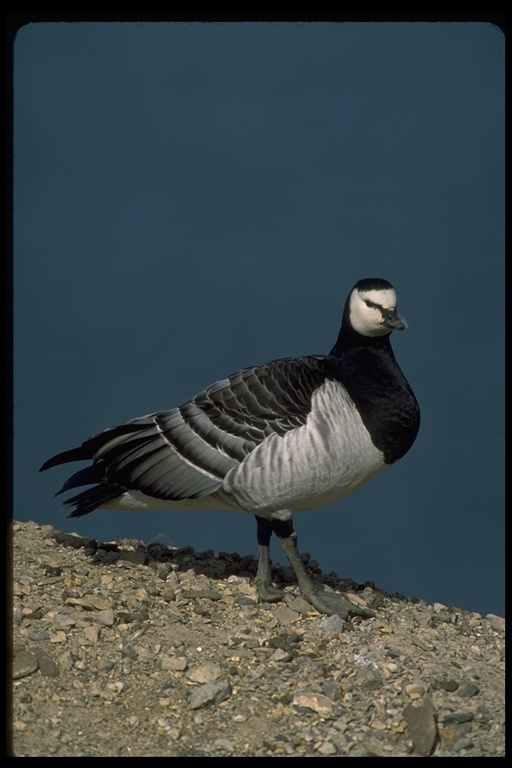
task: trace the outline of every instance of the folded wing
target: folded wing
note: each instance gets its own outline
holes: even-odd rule
[[[304,424],[309,414],[312,394],[325,378],[325,358],[319,355],[300,358],[287,358],[263,365],[244,369],[198,393],[195,397],[176,408],[147,415],[106,430],[84,442],[80,447],[57,455],[43,465],[42,470],[64,463],[82,460],[93,461],[90,466],[75,473],[64,483],[59,493],[84,485],[101,484],[96,488],[73,497],[66,504],[82,504],[83,514],[127,491],[135,490],[160,500],[175,501],[208,496],[220,488],[228,471],[239,465],[250,452],[272,434],[281,435]]]

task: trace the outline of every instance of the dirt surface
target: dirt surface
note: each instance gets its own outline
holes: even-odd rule
[[[389,594],[369,585],[357,585],[320,572],[315,563],[309,563],[316,578],[375,612],[374,618],[344,622],[338,616],[320,616],[300,597],[290,569],[274,568],[274,581],[285,588],[283,602],[260,603],[250,581],[257,565],[252,556],[175,549],[129,540],[106,544],[62,533],[49,526],[14,522],[12,540],[13,568],[11,753],[17,756],[369,756],[500,757],[505,749],[504,661],[505,619]]]

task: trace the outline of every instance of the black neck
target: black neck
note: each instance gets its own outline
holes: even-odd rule
[[[369,337],[358,333],[349,325],[343,324],[341,328],[336,342],[330,353],[331,356],[337,357],[341,357],[346,350],[357,348],[367,348],[369,347],[385,351],[392,355],[393,354],[390,342],[390,334],[379,336]]]

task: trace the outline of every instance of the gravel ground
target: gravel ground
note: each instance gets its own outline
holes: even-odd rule
[[[313,561],[307,563],[317,578],[375,612],[375,618],[345,622],[338,617],[322,617],[300,598],[290,569],[274,567],[274,580],[286,588],[282,603],[260,604],[250,581],[257,565],[253,557],[227,553],[196,553],[192,548],[170,549],[129,539],[104,544],[33,523],[14,522],[12,540],[13,570],[11,753],[16,756],[262,756],[364,756],[503,757],[505,726],[504,681],[505,619],[385,593],[369,584],[358,585],[321,572]]]

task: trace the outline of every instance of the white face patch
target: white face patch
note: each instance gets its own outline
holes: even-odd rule
[[[396,295],[394,289],[390,288],[388,289],[374,290],[359,290],[355,289],[350,296],[350,322],[355,331],[363,335],[372,337],[390,334],[390,329],[382,326],[383,317],[380,308],[391,310],[396,309]]]

